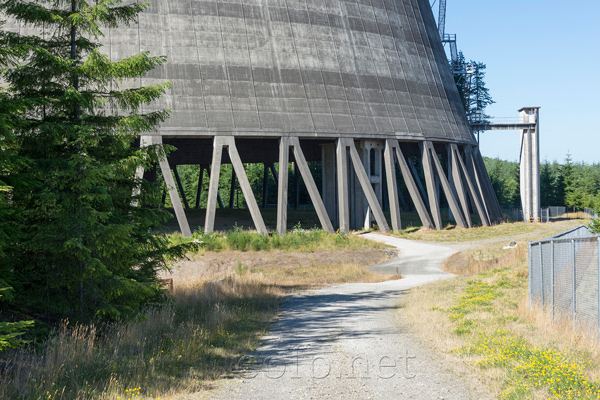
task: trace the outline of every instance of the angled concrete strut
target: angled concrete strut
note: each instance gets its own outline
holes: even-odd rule
[[[231,136],[216,136],[214,139],[212,164],[205,224],[205,232],[212,232],[214,229],[214,224],[216,209],[217,195],[219,182],[221,161],[223,148],[226,146],[234,169],[257,231],[262,234],[268,234],[267,230],[251,187],[246,174],[235,144],[235,138]]]

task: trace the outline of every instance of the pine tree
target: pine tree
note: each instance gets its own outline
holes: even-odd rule
[[[561,170],[562,180],[564,189],[564,193],[563,204],[568,207],[574,207],[575,185],[575,181],[576,177],[572,160],[570,152],[566,154],[565,162],[562,166]]]
[[[119,84],[140,77],[165,62],[165,58],[152,56],[145,52],[115,62],[101,53],[99,41],[104,28],[134,23],[147,4],[135,3],[124,5],[118,0],[87,2],[83,0],[45,0],[39,1],[5,0],[0,3],[0,12],[22,24],[44,29],[46,35],[26,36],[4,33],[4,38],[28,45],[20,63],[7,70],[5,78],[9,89],[5,101],[27,105],[26,113],[9,112],[20,123],[12,129],[16,132],[18,156],[29,161],[20,171],[20,179],[29,184],[13,185],[11,201],[22,213],[14,222],[19,224],[23,237],[15,248],[13,270],[18,279],[17,300],[39,317],[54,321],[65,318],[82,322],[125,318],[137,312],[140,306],[159,297],[162,291],[157,281],[157,270],[165,267],[167,258],[182,256],[183,247],[170,247],[165,236],[152,233],[168,218],[168,214],[156,207],[137,207],[132,200],[133,190],[141,185],[143,189],[135,199],[141,204],[157,204],[157,197],[152,185],[134,177],[137,167],[149,167],[156,159],[156,148],[138,148],[135,144],[140,134],[152,130],[170,114],[167,110],[140,112],[141,106],[159,98],[168,87],[168,83],[121,90]]]
[[[550,165],[547,160],[541,164],[540,173],[540,184],[541,200],[540,198],[541,206],[544,207],[553,204],[552,178],[552,174],[551,170]]]
[[[486,107],[494,103],[485,82],[485,73],[486,65],[481,62],[472,61],[470,62],[473,66],[474,70],[472,77],[470,94],[469,99],[469,110],[479,114],[482,121],[486,121],[489,120],[490,116],[485,114]]]
[[[26,53],[27,45],[23,42],[19,43],[14,41],[14,36],[0,30],[0,288],[6,287],[11,283],[14,276],[10,267],[12,263],[9,249],[20,239],[20,232],[15,220],[19,215],[19,211],[12,200],[12,193],[14,185],[27,185],[26,181],[20,179],[19,172],[27,163],[27,159],[19,155],[17,151],[17,139],[15,132],[20,120],[18,116],[25,111],[25,104],[21,101],[16,101],[10,98],[8,86],[4,82],[4,77],[8,70],[15,65],[18,59]],[[4,21],[0,20],[0,29],[4,26]]]
[[[29,320],[25,321],[7,322],[9,321],[0,321],[0,353],[5,350],[17,347],[23,344],[27,343],[27,341],[20,338],[26,331],[34,325],[34,322]],[[0,287],[0,303],[8,301],[11,302],[14,300],[12,287]]]
[[[468,113],[469,100],[468,96],[469,90],[467,82],[466,75],[461,73],[454,73],[454,79],[464,110]],[[459,51],[457,60],[456,65],[456,69],[460,71],[466,70],[466,63],[464,55],[461,50]],[[452,60],[450,64],[452,68],[453,66]]]
[[[486,64],[472,60],[467,62],[463,53],[459,51],[455,69],[460,72],[454,74],[454,80],[463,106],[468,116],[478,122],[488,122],[490,117],[485,112],[486,107],[494,103],[485,82],[485,74]]]

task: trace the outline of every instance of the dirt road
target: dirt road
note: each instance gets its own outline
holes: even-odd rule
[[[403,292],[418,285],[452,276],[439,270],[440,262],[457,251],[444,246],[414,242],[377,234],[366,234],[367,239],[382,241],[400,249],[399,258],[371,267],[375,271],[402,275],[404,279],[373,284],[348,284],[324,288],[289,297],[283,305],[279,321],[274,325],[270,335],[264,338],[263,345],[254,353],[238,361],[240,371],[229,380],[220,381],[215,390],[188,398],[245,399],[319,399],[326,398],[349,399],[480,399],[488,397],[476,384],[453,375],[450,368],[417,342],[399,323],[396,316],[399,311],[396,307]]]

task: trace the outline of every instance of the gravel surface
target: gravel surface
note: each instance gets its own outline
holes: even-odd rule
[[[399,258],[370,267],[373,271],[403,275],[403,279],[372,284],[362,283],[333,286],[288,297],[282,307],[280,318],[257,351],[239,361],[239,370],[230,379],[219,382],[214,390],[189,396],[191,398],[240,399],[321,399],[325,398],[344,399],[478,399],[489,398],[477,383],[454,375],[450,365],[446,365],[435,354],[424,347],[401,326],[396,316],[399,311],[396,307],[403,292],[413,287],[453,276],[439,270],[440,262],[457,251],[440,245],[421,243],[370,233],[364,237],[393,245],[399,249]]]

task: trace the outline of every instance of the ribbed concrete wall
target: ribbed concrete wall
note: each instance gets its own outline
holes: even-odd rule
[[[151,7],[139,16],[139,24],[104,31],[103,49],[114,61],[146,50],[153,55],[167,55],[168,63],[128,86],[172,81],[172,90],[156,104],[145,108],[172,108],[172,117],[158,129],[163,138],[143,136],[140,143],[171,143],[179,149],[159,164],[183,234],[192,235],[170,169],[179,164],[212,164],[205,232],[213,231],[219,187],[220,164],[232,163],[258,232],[267,232],[242,163],[251,162],[289,164],[291,153],[324,229],[333,232],[331,220],[306,161],[323,161],[328,169],[324,184],[329,212],[337,207],[339,228],[348,231],[352,218],[361,224],[373,214],[381,230],[389,229],[382,208],[382,185],[387,184],[394,229],[400,230],[400,212],[396,194],[396,163],[400,166],[402,177],[424,226],[442,228],[438,181],[459,226],[470,226],[469,204],[464,188],[468,186],[470,199],[485,226],[502,216],[463,109],[428,0],[246,0],[240,1],[178,0],[151,0]],[[277,229],[281,235],[286,230],[287,174],[279,175]],[[422,181],[405,157],[420,157],[431,210],[427,209]],[[449,180],[438,158],[447,153],[453,169]],[[16,24],[7,23],[8,28],[32,34]],[[386,160],[384,184],[382,158]],[[375,161],[371,169],[371,153]]]
[[[160,128],[163,135],[195,135],[210,136],[220,132],[234,132],[239,135],[258,136],[277,136],[288,134],[299,136],[385,138],[442,140],[475,143],[465,118],[430,7],[427,0],[256,0],[231,1],[185,0],[152,0],[150,8],[140,16],[138,25],[105,31],[104,51],[116,60],[142,51],[168,56],[168,63],[141,80],[146,83],[168,80],[174,84],[172,90],[157,107],[173,108],[172,118]],[[19,29],[10,23],[7,28]]]
[[[143,82],[170,80],[174,88],[159,106],[173,108],[172,118],[160,129],[163,135],[212,135],[218,132],[234,132],[238,135],[265,136],[295,135],[328,137],[351,136],[366,138],[397,137],[401,139],[431,139],[475,143],[465,118],[429,4],[426,0],[247,0],[234,2],[198,0],[153,0],[150,8],[140,16],[139,25],[111,30],[106,36],[105,50],[115,59],[146,50],[155,55],[167,55],[168,64],[150,74]]]

